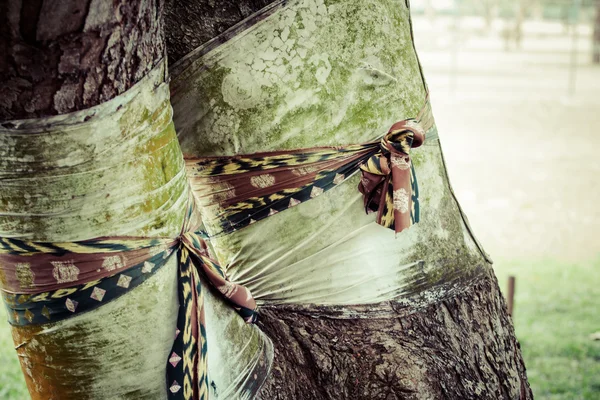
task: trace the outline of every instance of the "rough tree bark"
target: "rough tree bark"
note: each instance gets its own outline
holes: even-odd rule
[[[466,268],[453,277],[438,276],[438,282],[427,290],[439,288],[451,280],[453,288],[445,295],[432,301],[424,289],[420,294],[418,285],[408,300],[353,306],[269,305],[262,308],[261,327],[275,343],[275,358],[273,370],[260,395],[261,399],[527,399],[533,398],[527,379],[520,349],[491,265],[484,261],[475,272]],[[184,0],[168,4],[165,25],[171,66],[196,46],[242,20],[243,14],[215,14],[210,1]],[[425,251],[440,252],[446,269],[462,259],[448,254],[460,250],[431,247]],[[255,3],[248,1],[226,1],[221,3],[224,11],[235,3],[239,9],[252,8]],[[183,14],[191,20],[204,20],[192,29],[180,23]],[[447,183],[445,179],[439,186],[440,192]],[[206,19],[204,11],[209,9],[211,17]],[[341,1],[324,1],[333,4],[345,3]],[[204,148],[191,144],[190,149]]]
[[[88,108],[111,99],[125,91],[147,74],[165,54],[161,14],[163,5],[160,0],[120,2],[106,2],[98,0],[67,0],[59,2],[43,1],[20,1],[13,0],[0,2],[0,116],[0,120],[29,118],[60,114]]]
[[[336,307],[296,307],[292,306],[268,307],[262,309],[262,328],[275,343],[275,364],[271,378],[261,393],[262,400],[304,399],[471,399],[475,400],[518,399],[532,399],[518,343],[496,279],[490,270],[487,275],[466,284],[465,291],[419,309],[407,307],[397,301],[366,306]]]

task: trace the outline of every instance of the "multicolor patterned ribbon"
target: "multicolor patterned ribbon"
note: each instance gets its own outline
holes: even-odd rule
[[[335,148],[331,147],[304,149],[286,152],[272,152],[230,157],[214,157],[194,159],[186,159],[188,171],[194,192],[199,201],[203,222],[210,236],[230,233],[316,197],[345,181],[350,176],[357,171],[360,164],[365,161],[377,150],[378,142],[354,145]]]
[[[178,260],[179,276],[178,282],[179,310],[174,342],[168,362],[167,376],[170,399],[208,399],[208,389],[206,356],[207,350],[203,302],[204,296],[200,278],[201,273],[224,295],[238,313],[250,324],[257,320],[257,305],[248,289],[227,280],[221,267],[209,257],[206,244],[194,227],[189,226],[194,209],[191,205],[182,235],[174,239],[122,237],[101,238],[84,241],[64,243],[40,243],[4,238],[0,239],[0,291],[8,310],[9,323],[18,326],[56,322],[99,307],[127,293],[149,278],[176,254]]]
[[[199,201],[203,223],[211,236],[230,233],[316,197],[340,184],[360,170],[364,173],[359,189],[364,196],[366,210],[378,211],[377,223],[399,232],[419,220],[418,187],[409,154],[410,148],[419,146],[425,139],[425,132],[435,127],[428,99],[417,118],[397,122],[382,139],[362,144],[333,147],[320,147],[225,157],[185,158],[194,193]]]
[[[393,125],[390,130],[381,140],[381,151],[373,155],[364,163],[360,165],[362,176],[359,186],[359,191],[363,194],[365,209],[377,212],[377,224],[393,229],[398,233],[419,221],[418,185],[410,157],[410,149],[421,145],[425,139],[425,131],[416,120],[404,120]]]

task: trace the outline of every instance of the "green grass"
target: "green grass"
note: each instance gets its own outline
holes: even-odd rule
[[[498,261],[495,267],[501,287],[505,289],[508,275],[516,275],[516,285],[514,319],[517,335],[521,343],[530,382],[537,400],[600,400],[600,341],[591,341],[589,335],[600,330],[600,260],[593,262],[568,265],[554,261],[537,261],[533,262],[519,261]],[[29,399],[14,349],[8,324],[0,322],[0,400],[20,400]],[[0,320],[5,321],[5,310],[0,306]]]
[[[513,319],[517,336],[521,344],[530,383],[536,399],[541,400],[600,400],[600,341],[592,341],[589,335],[600,330],[600,259],[594,262],[569,264],[552,261],[539,261],[533,262],[517,261],[513,262],[503,261],[498,262],[495,268],[501,287],[505,290],[509,274],[516,276],[515,306]]]
[[[6,321],[6,311],[3,304],[0,304],[0,399],[7,400],[24,400],[30,398],[26,389],[24,380],[15,350],[11,334],[10,327]]]

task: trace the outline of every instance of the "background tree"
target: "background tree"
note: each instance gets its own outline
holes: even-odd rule
[[[593,43],[593,62],[600,65],[600,1],[596,1],[596,9],[594,22]]]

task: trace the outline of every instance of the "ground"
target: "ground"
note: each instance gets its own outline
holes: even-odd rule
[[[521,49],[506,50],[501,34],[503,21],[496,21],[491,34],[485,34],[482,20],[462,18],[458,20],[439,18],[433,22],[416,17],[415,28],[418,49],[431,92],[433,106],[453,186],[480,240],[495,261],[495,271],[504,290],[509,275],[517,276],[514,321],[536,400],[600,399],[600,341],[593,341],[589,335],[599,331],[600,265],[600,186],[595,182],[600,171],[600,159],[596,154],[600,141],[597,127],[600,121],[600,66],[590,65],[590,28],[579,26],[579,40],[573,41],[560,24],[527,23]],[[8,326],[0,323],[0,398],[8,400],[28,399]],[[456,21],[461,30],[455,35],[451,27]],[[0,310],[0,319],[5,319],[4,310]],[[571,51],[574,42],[577,52]]]

